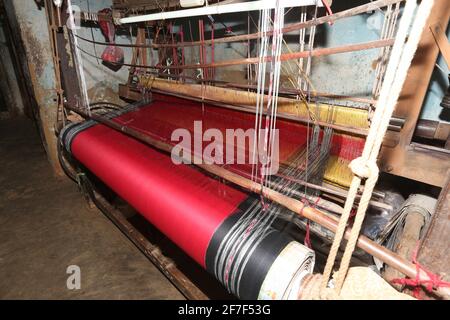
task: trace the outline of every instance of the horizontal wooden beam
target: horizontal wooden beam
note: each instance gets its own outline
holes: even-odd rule
[[[323,56],[344,53],[380,48],[393,45],[395,39],[386,39],[382,40],[378,40],[367,42],[340,46],[329,48],[320,48],[312,50],[302,51],[283,54],[279,56],[280,61],[286,61],[303,58]],[[212,63],[202,64],[181,65],[173,66],[175,65],[167,66],[155,66],[152,68],[163,69],[189,69],[210,68],[225,67],[237,65],[252,64],[256,64],[260,61],[260,57],[252,57],[254,58],[234,59],[226,60]],[[272,56],[265,56],[262,61],[270,62],[274,59]]]

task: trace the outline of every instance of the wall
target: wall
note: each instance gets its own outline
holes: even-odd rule
[[[40,120],[39,123],[40,131],[44,145],[46,149],[48,158],[54,169],[57,174],[62,174],[56,152],[56,143],[55,126],[57,114],[54,68],[53,63],[46,16],[44,9],[39,6],[35,1],[23,0],[13,0],[4,2],[10,24],[14,22],[13,30],[19,32],[26,55],[26,59],[21,67],[27,69],[37,107],[37,116]]]
[[[2,97],[5,104],[5,108],[1,110],[4,117],[22,116],[24,112],[24,107],[13,64],[8,46],[8,40],[5,33],[4,21],[5,17],[2,16],[2,20],[0,26],[0,73],[2,76],[0,79],[0,88]]]

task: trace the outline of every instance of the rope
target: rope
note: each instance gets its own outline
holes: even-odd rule
[[[409,68],[434,1],[422,1],[412,27],[407,43],[405,43],[417,3],[413,0],[407,0],[395,42],[392,51],[383,85],[374,115],[372,125],[369,131],[362,156],[352,161],[350,167],[354,174],[345,205],[327,261],[321,286],[321,297],[326,298],[334,298],[338,296],[346,276],[350,262],[373,190],[378,178],[378,169],[376,162],[380,147]],[[366,179],[364,191],[361,197],[355,219],[340,266],[336,281],[335,291],[327,288],[328,282],[335,262],[336,256],[343,238],[347,224],[362,179]]]
[[[333,13],[331,9],[330,4],[328,2],[330,1],[325,0],[321,0],[322,3],[326,10],[328,16],[329,15],[333,15]],[[329,21],[329,25],[331,25],[334,23],[331,21]]]
[[[313,274],[308,276],[303,280],[301,293],[300,291],[299,296],[299,300],[316,300],[320,299],[320,286],[322,275],[320,274]]]

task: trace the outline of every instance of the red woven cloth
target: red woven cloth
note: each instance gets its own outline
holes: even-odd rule
[[[223,220],[235,211],[237,207],[248,195],[205,175],[193,168],[185,165],[175,165],[169,156],[159,152],[125,135],[103,125],[98,124],[78,134],[73,141],[71,149],[74,156],[107,185],[131,205],[190,256],[201,265],[205,267],[205,253],[212,235]]]
[[[255,114],[241,112],[178,98],[164,95],[153,94],[154,101],[148,105],[118,117],[115,121],[167,143],[177,144],[171,141],[172,132],[178,128],[184,128],[190,131],[193,138],[194,135],[194,121],[202,121],[203,132],[210,128],[219,129],[225,139],[227,129],[246,129],[254,128]],[[307,129],[304,125],[294,122],[281,119],[277,119],[277,127],[279,131],[279,163],[288,163],[296,153],[306,148],[307,134]],[[364,146],[364,139],[357,137],[346,136],[338,134],[333,136],[330,154],[346,160],[352,160],[360,155]],[[244,165],[232,164],[226,168],[247,177],[251,174],[251,165]],[[226,150],[226,143],[224,139],[223,150]],[[210,143],[204,142],[203,148]],[[238,149],[235,145],[235,156]],[[248,156],[248,148],[244,153]],[[190,145],[194,146],[194,140]]]
[[[76,135],[71,146],[72,154],[92,172],[202,266],[205,266],[205,254],[212,236],[223,221],[235,211],[239,205],[247,198],[247,194],[204,174],[191,166],[174,164],[169,155],[160,152],[134,139],[98,123]],[[216,128],[225,134],[226,129],[239,128],[244,130],[254,127],[254,115],[171,97],[154,95],[155,100],[150,104],[129,112],[114,119],[118,123],[165,142],[175,144],[171,139],[172,130],[183,128],[193,132],[195,120],[202,121],[203,129]],[[287,160],[306,143],[307,136],[305,127],[294,122],[279,120],[277,123],[280,130],[280,161]],[[347,154],[341,150],[349,147],[344,139],[338,136],[333,141],[332,154]],[[226,168],[246,174],[251,169],[251,165],[231,165]]]

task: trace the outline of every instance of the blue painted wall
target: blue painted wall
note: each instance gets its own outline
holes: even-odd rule
[[[361,96],[371,96],[373,82],[375,71],[373,67],[375,61],[379,55],[380,49],[372,49],[363,51],[339,54],[314,58],[313,60],[312,79],[313,83],[318,91],[339,94]],[[381,28],[383,15],[378,11],[373,14],[364,14],[340,20],[331,25],[325,24],[317,29],[316,42],[316,47],[333,47],[376,40],[380,38]]]

